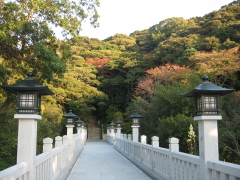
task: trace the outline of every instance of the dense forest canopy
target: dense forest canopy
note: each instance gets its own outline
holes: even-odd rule
[[[212,82],[222,87],[233,88],[237,91],[222,98],[222,108],[223,120],[219,122],[220,155],[222,160],[236,163],[240,163],[240,115],[238,110],[240,99],[239,93],[240,85],[240,58],[240,1],[236,0],[216,11],[211,12],[202,17],[195,17],[188,19],[173,17],[163,20],[147,29],[133,32],[129,36],[124,34],[116,34],[101,41],[99,39],[80,36],[78,34],[81,28],[81,22],[89,15],[93,26],[97,26],[98,15],[96,8],[99,4],[98,0],[83,0],[78,4],[74,1],[30,1],[26,0],[14,1],[0,0],[0,84],[5,85],[12,84],[25,78],[27,72],[32,71],[36,74],[35,79],[40,83],[47,86],[54,92],[54,96],[43,96],[42,108],[43,121],[38,123],[38,153],[41,152],[42,139],[46,137],[52,137],[65,134],[66,129],[62,115],[70,109],[87,123],[94,119],[99,120],[104,126],[119,119],[124,121],[122,133],[132,133],[128,116],[135,110],[144,117],[141,125],[140,133],[148,136],[159,136],[161,141],[161,147],[168,147],[168,138],[175,136],[180,139],[180,151],[198,154],[197,145],[192,143],[194,138],[197,142],[197,137],[189,137],[193,130],[197,135],[197,124],[193,120],[194,104],[192,99],[182,97],[179,95],[187,92],[201,83],[201,76],[207,74]],[[0,89],[0,122],[1,126],[0,135],[0,169],[3,169],[15,163],[16,154],[17,122],[13,117],[16,97]],[[61,27],[65,36],[71,35],[71,39],[59,41],[56,37],[50,25]]]

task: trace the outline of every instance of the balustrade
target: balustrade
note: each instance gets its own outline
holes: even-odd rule
[[[196,180],[200,179],[200,158],[201,157],[185,153],[179,152],[179,140],[176,138],[169,138],[169,149],[159,147],[159,138],[155,136],[152,139],[152,145],[146,144],[145,143],[146,136],[141,136],[141,143],[126,139],[120,138],[116,138],[114,147],[127,158],[155,179],[171,179]],[[209,171],[209,180],[240,180],[240,165],[233,164],[220,161],[213,160],[207,162],[207,167]]]
[[[74,162],[74,161],[78,156],[82,149],[86,141],[86,134],[74,134],[72,139],[70,141],[67,136],[60,137],[60,136],[55,137],[55,148],[53,145],[53,139],[49,138],[45,138],[43,141],[43,153],[35,157],[34,163],[35,165],[35,176],[34,174],[36,180],[61,179],[60,177],[64,176],[68,170],[70,164]],[[30,171],[29,164],[30,163],[22,162],[0,172],[0,180],[11,180],[13,179],[18,180],[31,180],[29,176]]]

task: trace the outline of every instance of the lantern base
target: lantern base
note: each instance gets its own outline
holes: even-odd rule
[[[210,120],[208,121],[217,120],[222,120],[222,116],[221,115],[217,115],[215,116],[196,116],[194,117],[194,121],[198,121],[207,120],[205,121]]]
[[[37,114],[14,114],[14,118],[17,119],[28,119],[41,120],[42,118],[42,116]]]

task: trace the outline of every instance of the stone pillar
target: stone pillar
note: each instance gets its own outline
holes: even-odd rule
[[[117,130],[117,132],[116,137],[119,138],[121,137],[121,129],[123,128],[118,128],[120,127],[116,128]]]
[[[63,144],[67,144],[68,142],[68,137],[69,136],[65,135],[61,138],[63,138]]]
[[[56,138],[55,136],[55,147],[61,147],[63,143],[63,138],[61,136],[57,136]]]
[[[173,171],[175,170],[174,167],[173,161],[174,163],[172,156],[172,152],[179,152],[179,139],[175,138],[170,138],[169,141],[169,153],[170,151],[169,156],[169,176],[170,178],[168,179],[175,179],[175,173],[177,173]]]
[[[67,129],[67,135],[69,139],[72,139],[73,135],[73,129],[74,125],[66,125]]]
[[[128,140],[132,140],[132,135],[130,134],[128,134]]]
[[[52,150],[53,146],[53,139],[51,138],[46,138],[44,139],[43,140],[43,153],[48,152],[50,152]]]
[[[194,121],[198,121],[199,140],[199,144],[200,164],[200,175],[199,173],[200,180],[209,180],[210,176],[207,169],[207,162],[210,160],[219,160],[219,156],[218,139],[218,130],[217,121],[222,119],[222,116],[218,115],[214,116],[198,116],[194,117]]]
[[[159,147],[159,137],[155,136],[154,136],[151,138],[152,142],[152,147]]]
[[[77,134],[80,134],[81,132],[81,127],[77,127]]]
[[[139,142],[139,127],[141,126],[137,125],[133,125],[131,126],[132,128],[132,136],[133,142]]]
[[[177,138],[173,138],[175,137],[169,139],[169,151],[172,152],[179,152],[179,139]]]
[[[120,134],[120,138],[123,139],[124,139],[124,138],[123,134]]]
[[[19,119],[18,128],[18,135],[17,154],[17,164],[23,162],[25,162],[29,163],[30,172],[29,173],[29,179],[34,180],[36,179],[35,174],[35,163],[36,151],[37,131],[37,120],[41,120],[42,116],[35,114],[15,114],[14,117],[15,119]]]
[[[146,135],[142,135],[141,138],[141,143],[143,144],[147,144],[147,136]]]

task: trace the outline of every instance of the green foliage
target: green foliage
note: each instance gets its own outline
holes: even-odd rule
[[[240,100],[240,96],[239,92],[235,93],[232,93],[223,97],[222,100],[223,100],[222,104],[223,114],[223,120],[219,122],[219,131],[220,147],[221,151],[220,155],[220,159],[229,162],[240,164],[240,112],[239,106]]]
[[[189,140],[188,138],[187,140],[188,150],[190,154],[196,154],[196,145],[197,147],[196,140],[196,136],[194,131],[193,128],[192,124],[190,124],[188,135]]]
[[[37,155],[42,153],[43,143],[43,139],[47,138],[47,137],[51,138],[55,140],[56,135],[57,136],[61,136],[65,134],[62,133],[62,124],[58,122],[50,121],[44,117],[43,118],[43,119],[39,121],[38,120],[37,135],[37,149],[36,151]]]
[[[0,150],[0,170],[6,169],[7,168],[11,166],[16,164],[17,158],[16,160],[17,152],[17,138],[18,120],[14,119],[13,118],[13,112],[9,111],[0,114],[0,145],[1,143]]]
[[[192,63],[191,62],[189,59],[189,57],[193,55],[198,53],[198,51],[194,48],[191,46],[190,46],[183,52],[182,56],[177,59],[176,64],[180,66],[191,66]]]

